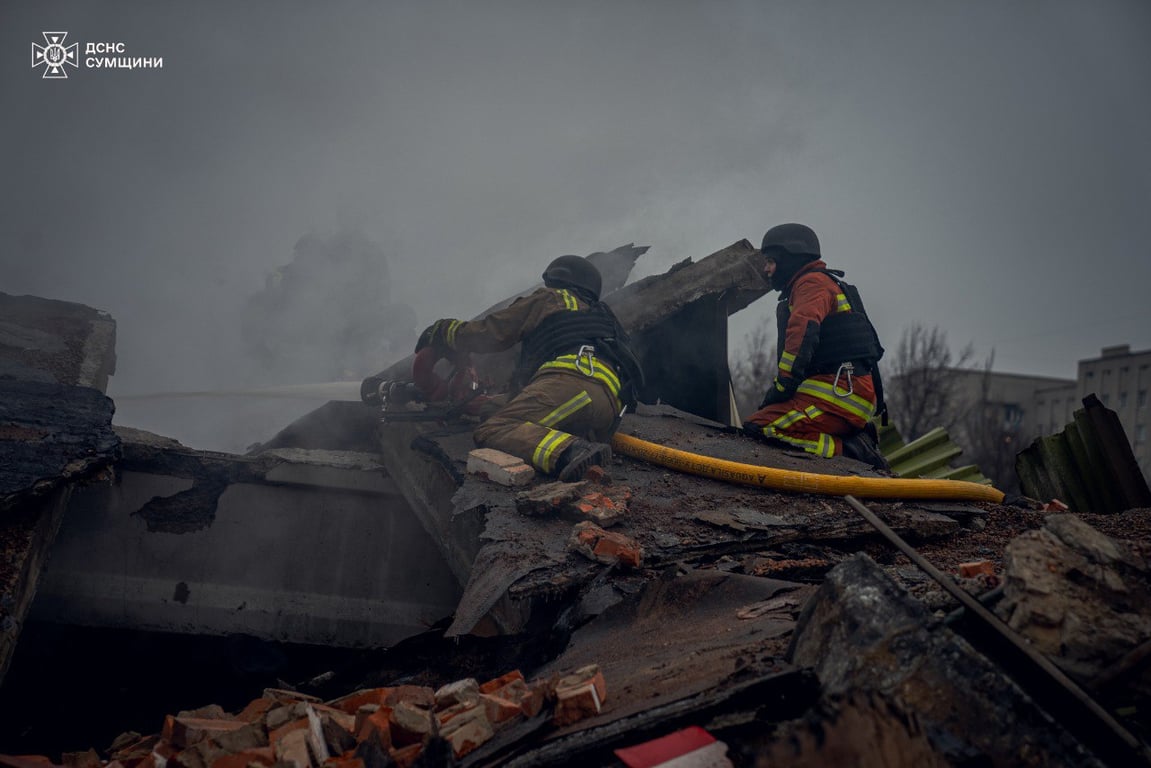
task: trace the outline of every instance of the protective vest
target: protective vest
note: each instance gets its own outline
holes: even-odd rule
[[[643,385],[642,368],[628,344],[626,335],[608,305],[592,301],[586,310],[557,312],[548,316],[523,340],[520,359],[512,379],[512,389],[519,389],[545,364],[564,357],[578,355],[584,346],[594,347],[594,357],[609,363],[620,378],[619,395],[622,404],[635,407],[635,390]]]
[[[867,314],[857,288],[841,279],[845,275],[842,270],[812,269],[830,277],[838,286],[842,294],[836,311],[830,314],[819,324],[818,339],[803,376],[807,377],[815,375],[836,373],[844,363],[852,363],[855,375],[872,375],[877,395],[877,412],[882,414],[886,424],[886,410],[878,364],[885,351]],[[778,350],[784,350],[786,331],[790,317],[790,291],[781,295],[777,308]]]

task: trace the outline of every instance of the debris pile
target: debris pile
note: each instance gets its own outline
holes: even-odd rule
[[[109,748],[109,761],[103,761],[95,751],[63,754],[62,763],[69,768],[159,768],[166,765],[184,768],[239,768],[280,765],[298,768],[364,768],[368,766],[412,766],[424,751],[447,748],[457,761],[492,741],[513,742],[540,729],[565,727],[599,714],[608,694],[604,676],[594,663],[563,676],[529,681],[517,670],[481,684],[471,678],[455,681],[437,689],[413,684],[358,690],[330,701],[293,690],[269,689],[234,715],[215,704],[166,716],[160,733],[144,736],[134,732],[122,733]],[[45,758],[0,755],[0,764],[12,768],[49,767],[54,764]]]

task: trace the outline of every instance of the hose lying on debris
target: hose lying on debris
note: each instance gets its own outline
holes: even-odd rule
[[[939,499],[1003,503],[1005,494],[993,487],[971,482],[939,479],[866,477],[826,475],[773,468],[714,458],[667,447],[617,432],[612,441],[613,450],[628,456],[679,471],[734,483],[786,491],[841,496],[850,495],[862,498]]]

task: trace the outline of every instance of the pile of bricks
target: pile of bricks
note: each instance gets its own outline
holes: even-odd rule
[[[328,702],[297,692],[269,688],[236,715],[214,705],[165,717],[161,733],[143,737],[133,732],[122,734],[109,749],[110,761],[104,762],[95,751],[63,754],[65,768],[301,768],[370,768],[383,765],[411,766],[433,738],[448,745],[456,758],[469,754],[515,722],[550,715],[554,726],[567,726],[600,713],[606,694],[604,678],[596,664],[561,677],[528,682],[518,670],[481,684],[470,678],[449,683],[438,690],[422,686],[404,685],[360,690]],[[3,768],[56,768],[46,757],[0,755]]]

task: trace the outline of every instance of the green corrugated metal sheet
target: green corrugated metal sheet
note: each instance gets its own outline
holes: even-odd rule
[[[975,464],[954,468],[949,464],[962,453],[962,449],[952,441],[946,429],[938,426],[910,443],[906,443],[893,425],[881,426],[877,424],[879,435],[879,449],[891,466],[893,473],[899,477],[922,477],[936,479],[952,479],[991,485],[991,480],[983,476]]]
[[[1108,409],[1092,394],[1083,399],[1084,408],[1076,411],[1073,422],[1056,434],[1038,438],[1016,457],[1016,469],[1024,494],[1035,499],[1059,499],[1076,512],[1117,512],[1132,508],[1151,506],[1151,491],[1136,461],[1126,434],[1116,413]]]

